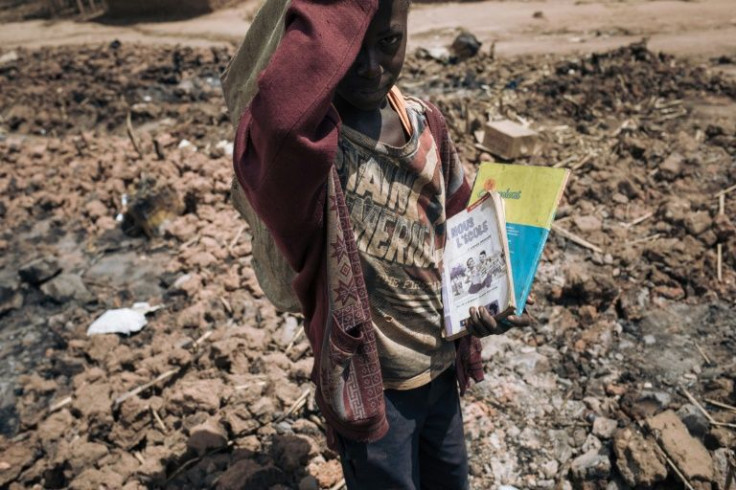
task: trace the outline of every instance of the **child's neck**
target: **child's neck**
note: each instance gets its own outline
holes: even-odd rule
[[[371,111],[362,111],[346,104],[335,103],[342,120],[342,123],[352,129],[361,133],[370,138],[391,146],[399,147],[404,145],[408,140],[399,116],[386,98],[381,105],[381,106]]]

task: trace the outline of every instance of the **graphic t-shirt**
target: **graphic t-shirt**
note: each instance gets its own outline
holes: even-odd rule
[[[406,111],[413,131],[409,140],[403,147],[393,147],[374,140],[343,125],[336,162],[348,206],[356,242],[360,252],[367,289],[369,294],[384,385],[388,389],[412,389],[426,384],[453,364],[455,355],[454,344],[442,339],[441,264],[445,240],[445,186],[442,167],[434,139],[427,125],[422,106],[416,101],[407,101]]]

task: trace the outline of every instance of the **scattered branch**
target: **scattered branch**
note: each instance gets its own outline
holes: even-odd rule
[[[552,230],[558,233],[565,238],[583,247],[591,250],[598,253],[603,253],[602,249],[567,230],[555,224],[552,224]]]
[[[133,130],[132,121],[132,116],[130,111],[129,111],[126,118],[126,130],[127,134],[140,158],[143,158],[144,155],[141,149]]]

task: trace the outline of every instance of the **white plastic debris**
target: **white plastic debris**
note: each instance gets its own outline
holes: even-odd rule
[[[17,51],[10,51],[0,56],[0,65],[3,65],[12,62],[17,61],[19,58]]]
[[[178,145],[178,149],[188,149],[193,151],[197,151],[197,147],[191,142],[185,139],[182,139]]]
[[[226,155],[231,156],[233,155],[234,149],[234,142],[230,142],[226,140],[221,140],[223,141],[218,142],[216,146],[216,148],[221,149],[224,151]]]
[[[105,312],[96,320],[91,324],[87,331],[87,336],[102,334],[118,333],[123,334],[128,334],[140,331],[147,323],[145,315],[158,310],[163,306],[152,307],[146,302],[135,303],[131,308],[125,308],[109,310]]]

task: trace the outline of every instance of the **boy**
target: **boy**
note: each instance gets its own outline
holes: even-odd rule
[[[447,217],[465,208],[470,190],[437,108],[404,98],[394,87],[402,67],[406,48],[409,0],[293,0],[286,17],[284,37],[259,79],[258,92],[243,115],[236,136],[234,162],[236,175],[253,207],[266,224],[297,275],[293,284],[305,317],[305,328],[314,352],[315,398],[328,424],[328,442],[339,451],[348,488],[376,489],[399,488],[468,488],[467,460],[458,394],[468,386],[469,378],[482,379],[477,337],[503,331],[485,308],[471,309],[470,335],[456,345],[442,340],[440,272]],[[525,319],[511,318],[511,325],[526,324]]]

